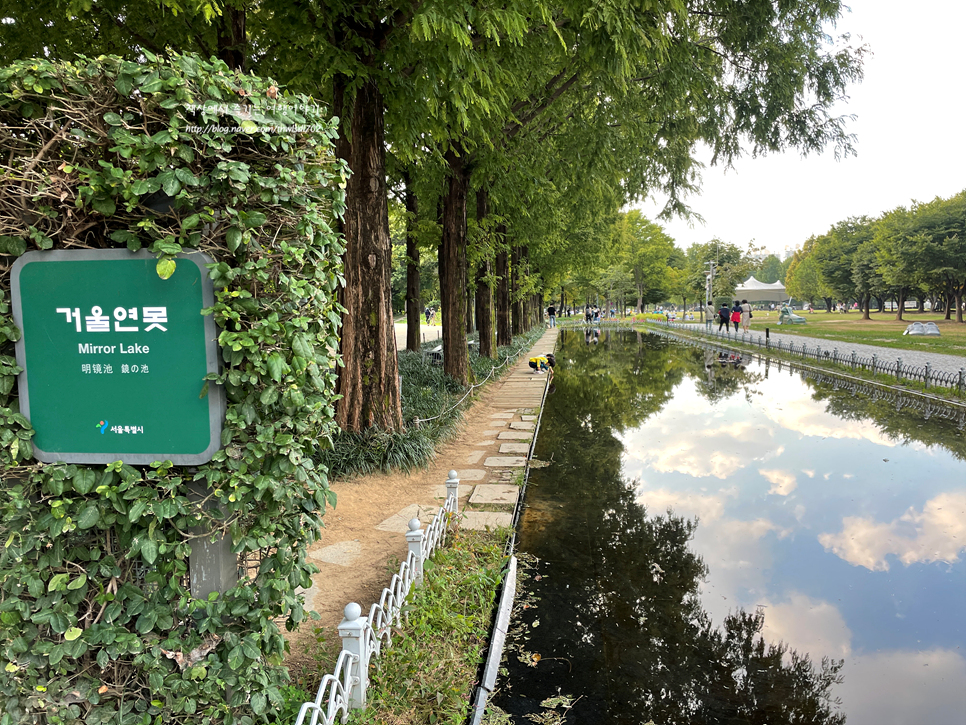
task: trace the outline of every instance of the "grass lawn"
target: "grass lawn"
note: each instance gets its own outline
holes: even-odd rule
[[[860,313],[852,311],[846,314],[834,312],[816,311],[812,313],[795,311],[809,321],[803,325],[777,325],[778,313],[769,311],[755,311],[751,326],[752,331],[762,333],[767,326],[774,333],[799,335],[847,343],[869,344],[890,348],[955,355],[966,357],[966,325],[944,320],[942,314],[926,313],[922,314],[906,312],[903,321],[895,321],[895,313],[871,314],[871,321],[862,321]],[[925,322],[934,321],[941,331],[942,337],[902,336],[908,325],[914,322]]]

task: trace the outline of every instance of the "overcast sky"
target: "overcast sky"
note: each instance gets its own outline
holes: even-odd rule
[[[705,224],[674,220],[662,223],[681,249],[716,238],[744,246],[752,240],[782,257],[784,250],[799,247],[809,236],[826,232],[832,224],[854,215],[877,216],[890,209],[957,193],[966,187],[966,87],[961,76],[966,68],[963,53],[963,33],[966,26],[966,4],[960,0],[923,0],[914,4],[892,0],[846,0],[852,11],[845,14],[834,33],[852,32],[854,43],[866,43],[873,53],[865,61],[865,80],[850,89],[848,102],[835,108],[838,113],[858,116],[848,127],[858,136],[857,156],[836,162],[831,151],[803,159],[796,151],[755,159],[741,158],[731,170],[711,166],[704,170],[701,194],[690,197],[691,207],[705,219]],[[663,205],[664,199],[639,205],[647,216],[655,217]]]

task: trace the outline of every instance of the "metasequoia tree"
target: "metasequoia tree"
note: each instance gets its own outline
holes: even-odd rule
[[[623,6],[617,24],[609,7],[598,4],[557,9],[550,22],[536,16],[521,42],[493,47],[496,40],[468,31],[466,53],[477,52],[482,67],[494,68],[491,76],[502,79],[507,69],[515,70],[509,84],[487,98],[485,114],[453,93],[434,100],[440,117],[449,121],[447,138],[436,141],[451,170],[443,234],[444,254],[448,260],[446,289],[454,293],[443,300],[444,322],[460,320],[465,305],[462,264],[469,179],[482,154],[521,142],[541,144],[555,137],[575,137],[586,131],[594,149],[583,161],[599,169],[609,162],[618,172],[628,200],[660,187],[670,195],[669,211],[684,209],[681,194],[695,188],[693,151],[699,142],[710,144],[717,160],[727,162],[748,147],[756,154],[794,146],[806,152],[833,145],[840,154],[851,150],[843,119],[830,116],[828,109],[841,97],[847,84],[860,76],[861,51],[846,47],[827,51],[823,24],[834,20],[842,9],[838,3],[801,2],[791,7],[758,2],[737,12],[711,0],[686,9],[669,3],[666,8]],[[464,380],[465,340],[443,334],[446,371]],[[436,67],[447,83],[458,83],[463,64]]]

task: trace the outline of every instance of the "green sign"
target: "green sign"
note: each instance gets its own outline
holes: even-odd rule
[[[11,284],[15,321],[23,335],[16,345],[17,362],[24,370],[18,378],[21,411],[35,428],[34,457],[43,462],[105,463],[120,460],[133,465],[168,459],[179,465],[196,465],[209,461],[219,446],[225,401],[221,387],[213,384],[204,395],[205,374],[218,372],[217,333],[212,316],[202,316],[201,309],[213,306],[213,289],[205,265],[213,261],[202,253],[179,255],[175,273],[167,281],[157,277],[155,257],[146,251],[106,250],[57,251],[24,253],[13,266]]]

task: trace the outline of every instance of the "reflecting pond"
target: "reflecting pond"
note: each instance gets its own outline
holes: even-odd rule
[[[563,715],[572,723],[814,723],[959,725],[966,721],[966,560],[966,443],[961,422],[831,385],[755,360],[735,364],[710,352],[644,333],[561,331],[553,392],[547,398],[535,454],[549,466],[532,470],[518,548],[538,558],[517,608],[496,704],[520,724]]]

